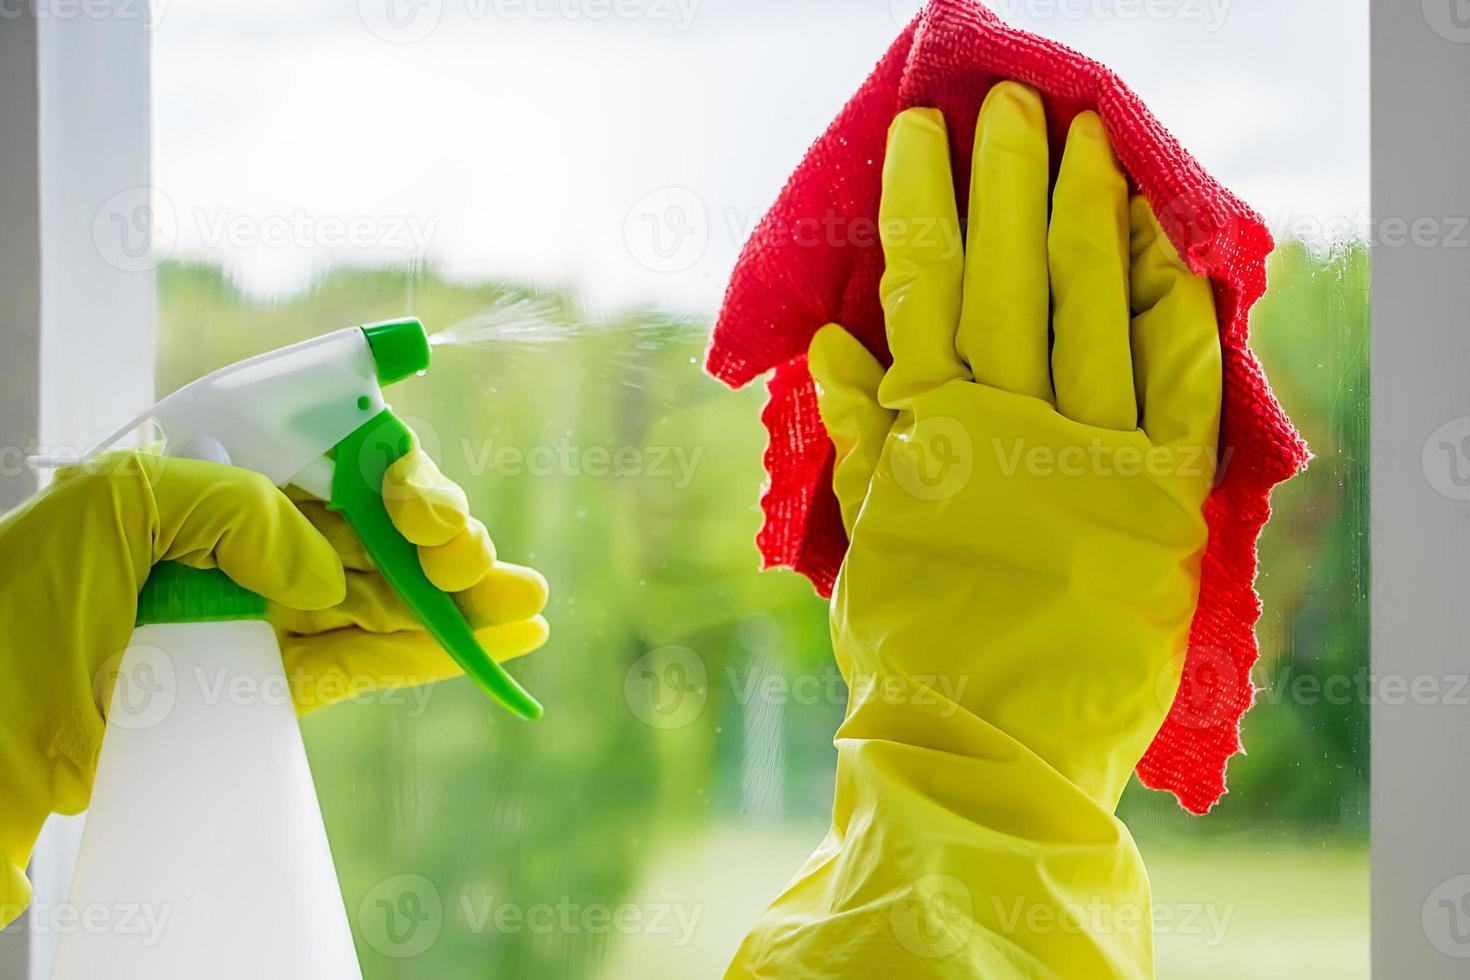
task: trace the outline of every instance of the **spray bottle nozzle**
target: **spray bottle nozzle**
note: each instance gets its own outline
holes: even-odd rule
[[[404,320],[390,321],[361,327],[370,347],[379,383],[386,386],[427,370],[431,360],[431,350],[426,331],[419,319],[409,318]]]
[[[407,318],[338,331],[228,366],[175,392],[117,433],[93,455],[151,418],[164,433],[168,454],[225,463],[260,472],[281,488],[292,484],[322,498],[355,529],[381,573],[425,628],[487,693],[520,717],[539,718],[543,708],[484,650],[453,598],[430,583],[420,564],[416,548],[393,525],[383,500],[385,475],[391,464],[413,450],[414,436],[383,400],[382,388],[427,370],[432,356],[427,333],[418,318]]]
[[[438,642],[488,694],[516,714],[526,718],[540,718],[543,707],[510,676],[481,645],[453,599],[432,584],[421,568],[416,550],[393,525],[383,501],[384,479],[389,465],[412,450],[413,434],[385,405],[377,415],[365,421],[333,447],[334,464],[328,507],[342,513],[361,539],[392,588]],[[379,386],[387,386],[427,370],[432,356],[427,333],[417,317],[362,326]]]

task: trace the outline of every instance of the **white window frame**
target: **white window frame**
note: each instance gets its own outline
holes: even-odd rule
[[[39,485],[22,460],[28,453],[83,451],[153,401],[155,278],[146,255],[136,262],[105,237],[122,220],[137,229],[149,194],[151,97],[148,4],[127,0],[91,0],[87,3],[25,0],[0,6],[0,512],[27,498]],[[39,910],[63,901],[79,839],[80,819],[50,821],[29,868]],[[55,931],[40,927],[28,916],[20,927],[0,933],[0,980],[48,980]]]
[[[1470,503],[1447,496],[1445,481],[1432,471],[1451,423],[1470,416],[1470,253],[1464,225],[1470,214],[1470,26],[1460,0],[1371,0],[1372,205],[1378,237],[1372,255],[1372,664],[1382,693],[1371,707],[1372,938],[1374,977],[1432,980],[1470,975],[1470,876],[1470,732],[1470,712],[1461,696],[1441,699],[1387,697],[1387,680],[1440,682],[1447,693],[1470,668]]]
[[[85,447],[153,398],[154,282],[152,268],[124,268],[98,239],[111,219],[134,220],[140,190],[149,187],[149,29],[132,0],[95,0],[70,17],[39,17],[10,5],[0,26],[0,369],[0,510],[33,493],[36,481],[14,462],[24,452]],[[1377,677],[1450,678],[1470,672],[1470,504],[1437,491],[1421,460],[1425,445],[1446,422],[1470,416],[1470,248],[1451,232],[1470,212],[1470,26],[1453,19],[1460,0],[1371,0],[1373,226],[1429,219],[1445,232],[1434,241],[1402,241],[1373,253],[1372,502],[1373,668]],[[1372,952],[1374,977],[1452,978],[1465,975],[1470,948],[1448,947],[1433,918],[1447,883],[1470,874],[1470,710],[1452,705],[1396,704],[1380,698],[1372,705]],[[40,902],[59,902],[76,844],[76,829],[50,826],[32,866]],[[0,980],[44,980],[49,970],[44,930],[0,935]]]

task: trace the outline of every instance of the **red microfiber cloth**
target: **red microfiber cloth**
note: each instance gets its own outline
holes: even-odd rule
[[[1249,310],[1265,289],[1265,259],[1274,244],[1260,217],[1207,174],[1111,70],[1061,45],[1009,27],[973,0],[933,0],[887,53],[865,84],[809,152],[746,246],[733,274],[708,356],[707,371],[734,388],[774,369],[762,418],[771,436],[765,458],[770,483],[761,501],[766,520],[757,541],[767,566],[792,566],[828,597],[848,544],[831,484],[834,451],[820,418],[805,353],[815,331],[828,322],[841,323],[886,364],[890,363],[878,290],[884,262],[876,230],[887,129],[898,112],[916,106],[940,108],[948,122],[961,205],[968,197],[969,162],[979,107],[990,86],[1004,78],[1024,82],[1041,92],[1049,121],[1054,169],[1074,115],[1090,108],[1099,114],[1134,190],[1149,199],[1165,231],[1191,268],[1212,281],[1222,340],[1225,372],[1220,481],[1205,505],[1209,539],[1181,687],[1165,723],[1136,770],[1144,785],[1173,792],[1190,812],[1205,813],[1225,794],[1225,763],[1240,749],[1239,722],[1255,697],[1249,671],[1259,655],[1254,629],[1262,608],[1254,589],[1257,538],[1269,514],[1269,490],[1304,467],[1310,453],[1279,405],[1247,343]]]

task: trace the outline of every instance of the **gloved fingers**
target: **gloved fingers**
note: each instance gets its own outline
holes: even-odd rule
[[[1049,252],[1053,305],[1054,344],[1052,366],[1057,408],[1061,414],[1080,423],[1126,432],[1137,428],[1137,409],[1129,334],[1129,219],[1126,181],[1114,157],[1100,118],[1091,111],[1080,113],[1072,123],[1054,193]]]
[[[835,448],[833,487],[839,503],[845,528],[850,538],[857,514],[866,495],[895,415],[878,402],[878,389],[884,375],[884,368],[859,341],[838,324],[828,324],[816,333],[809,348],[808,363],[815,384],[821,417]]]
[[[394,526],[413,544],[434,547],[447,544],[467,527],[469,518],[468,502],[463,489],[443,475],[429,456],[416,446],[411,451],[392,464],[385,473],[382,490],[385,504]]]
[[[1202,448],[1213,458],[1218,442],[1223,376],[1221,344],[1210,282],[1189,270],[1165,235],[1146,200],[1139,196],[1131,204],[1131,286],[1133,310],[1132,346],[1139,401],[1142,405],[1144,430],[1154,444]]]
[[[397,636],[363,635],[349,629],[307,638],[286,639],[282,642],[283,664],[297,713],[302,715],[377,691],[414,688],[459,676],[463,671],[450,656],[435,645],[406,647]]]
[[[342,602],[327,609],[305,610],[276,605],[270,610],[271,621],[278,631],[300,635],[322,634],[343,629],[354,629],[377,634],[423,629],[421,625],[384,578],[375,572],[348,571],[346,575],[346,593]]]
[[[545,609],[549,596],[549,589],[545,578],[538,571],[525,566],[502,562],[496,564],[490,572],[467,590],[456,595],[456,599],[471,625],[477,629],[506,625],[536,617]]]
[[[376,634],[422,631],[422,625],[383,578],[375,573],[349,572],[346,577],[346,599],[339,604],[322,610],[304,610],[273,606],[271,613],[272,622],[278,631],[289,635],[308,636],[349,629]],[[496,565],[467,589],[456,594],[455,599],[473,629],[477,630],[530,618],[542,612],[548,599],[548,589],[545,579],[536,571],[522,566],[502,563]]]
[[[964,257],[945,121],[938,109],[919,108],[902,112],[891,125],[882,177],[879,230],[886,263],[879,290],[893,363],[881,386],[883,405],[893,408],[914,395],[956,379],[970,378],[955,349],[955,334],[960,312]]]
[[[294,484],[290,484],[281,490],[289,499],[298,504],[311,502],[320,503],[325,503],[318,496]]]
[[[498,663],[504,663],[530,654],[542,648],[550,639],[550,625],[544,617],[537,615],[529,618],[476,630],[476,638]]]
[[[218,567],[238,584],[278,604],[304,609],[322,609],[338,604],[344,596],[344,569],[334,548],[285,495],[259,474],[215,463],[134,454],[134,459],[151,488],[157,510],[152,563],[171,559],[198,568]]]
[[[298,713],[303,714],[385,688],[415,687],[459,676],[463,670],[425,633],[368,634],[353,630],[341,630],[310,637],[288,637],[283,643],[283,660]],[[526,655],[543,646],[549,637],[549,625],[540,616],[528,620],[476,630],[476,638],[498,663]]]
[[[436,546],[420,546],[419,551],[420,563],[428,579],[443,592],[458,592],[465,590],[482,580],[495,564],[496,554],[494,545],[484,525],[477,519],[470,517],[466,527],[446,543]]]
[[[969,366],[977,382],[1019,394],[1051,401],[1050,312],[1047,248],[1050,168],[1045,113],[1039,96],[1031,87],[1005,80],[991,88],[979,112],[973,157],[962,309],[956,343],[959,354]]]
[[[295,502],[298,509],[331,544],[345,568],[350,571],[372,571],[376,569],[376,565],[358,536],[342,515],[332,510],[324,503],[302,492],[298,495],[288,488],[287,493]]]
[[[389,472],[397,488],[407,488],[402,499],[389,507],[397,528],[412,541],[414,537],[436,539],[457,519],[451,515],[459,513],[454,491],[462,498],[462,492],[433,468],[432,473],[425,473],[426,455],[404,466],[418,471],[411,474]],[[467,513],[467,503],[462,518],[464,525],[458,533],[437,545],[420,544],[418,550],[421,565],[432,583],[444,591],[459,592],[480,581],[495,563],[495,548],[485,526]],[[376,564],[346,519],[319,500],[303,491],[292,492],[288,493],[305,516],[332,543],[347,570],[373,571]],[[418,490],[426,476],[431,487],[427,495],[421,497]],[[446,496],[441,489],[452,488]]]

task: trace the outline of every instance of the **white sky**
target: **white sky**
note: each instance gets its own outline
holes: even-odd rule
[[[301,289],[317,271],[342,262],[404,264],[419,255],[456,278],[501,277],[578,289],[594,307],[646,304],[712,313],[741,243],[799,160],[917,8],[917,0],[156,0],[154,171],[165,253],[221,261],[253,292],[274,296]],[[1367,4],[1360,0],[995,0],[1008,21],[1068,43],[1114,67],[1208,168],[1283,229],[1318,237],[1363,228],[1368,200]]]

